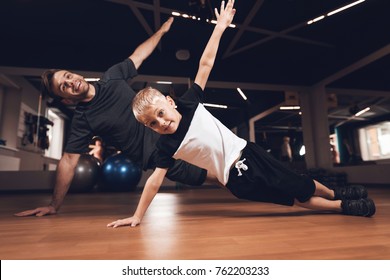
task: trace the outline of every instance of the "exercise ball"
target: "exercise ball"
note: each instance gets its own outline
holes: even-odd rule
[[[142,171],[139,165],[135,163],[127,156],[124,154],[120,153],[107,157],[103,164],[102,171],[103,190],[108,191],[134,191],[141,178]]]
[[[77,164],[72,182],[69,191],[72,192],[88,192],[92,190],[97,183],[101,172],[101,164],[96,158],[91,155],[87,154],[81,154]]]

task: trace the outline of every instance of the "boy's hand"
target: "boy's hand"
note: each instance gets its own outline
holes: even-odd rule
[[[236,9],[233,8],[234,2],[234,0],[228,0],[226,7],[225,6],[225,1],[222,1],[221,4],[220,11],[219,13],[216,7],[215,9],[215,13],[217,20],[217,25],[222,27],[226,28],[231,24],[235,14],[236,10]]]
[[[126,226],[131,225],[129,226],[134,227],[140,224],[141,220],[137,217],[135,216],[133,216],[128,218],[117,220],[108,224],[107,223],[107,227],[112,227],[114,228],[122,226]]]

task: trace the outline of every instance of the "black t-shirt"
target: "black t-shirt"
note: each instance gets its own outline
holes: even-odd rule
[[[125,59],[124,61],[113,66],[107,70],[99,81],[93,84],[96,90],[94,98],[88,102],[82,102],[78,104],[75,110],[71,125],[70,135],[64,152],[71,153],[85,153],[89,151],[88,146],[93,136],[100,136],[107,145],[112,146],[121,151],[129,155],[132,160],[145,167],[148,159],[154,149],[158,136],[153,135],[152,131],[147,129],[135,119],[134,115],[131,109],[131,103],[136,93],[133,90],[128,84],[127,80],[134,77],[138,74],[133,62],[129,59]],[[144,136],[146,142],[144,148]]]

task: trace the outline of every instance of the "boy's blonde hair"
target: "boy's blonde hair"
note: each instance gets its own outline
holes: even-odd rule
[[[132,109],[135,116],[138,121],[141,121],[142,116],[146,115],[144,114],[145,110],[152,105],[156,104],[158,100],[165,100],[165,96],[159,91],[156,89],[151,87],[147,87],[139,91],[134,98],[132,102]]]

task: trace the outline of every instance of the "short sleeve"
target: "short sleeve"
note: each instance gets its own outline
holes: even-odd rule
[[[131,59],[127,58],[126,59],[119,63],[114,65],[107,70],[104,74],[101,80],[103,81],[116,80],[127,80],[132,78],[138,75],[137,69],[135,68],[134,64]]]

